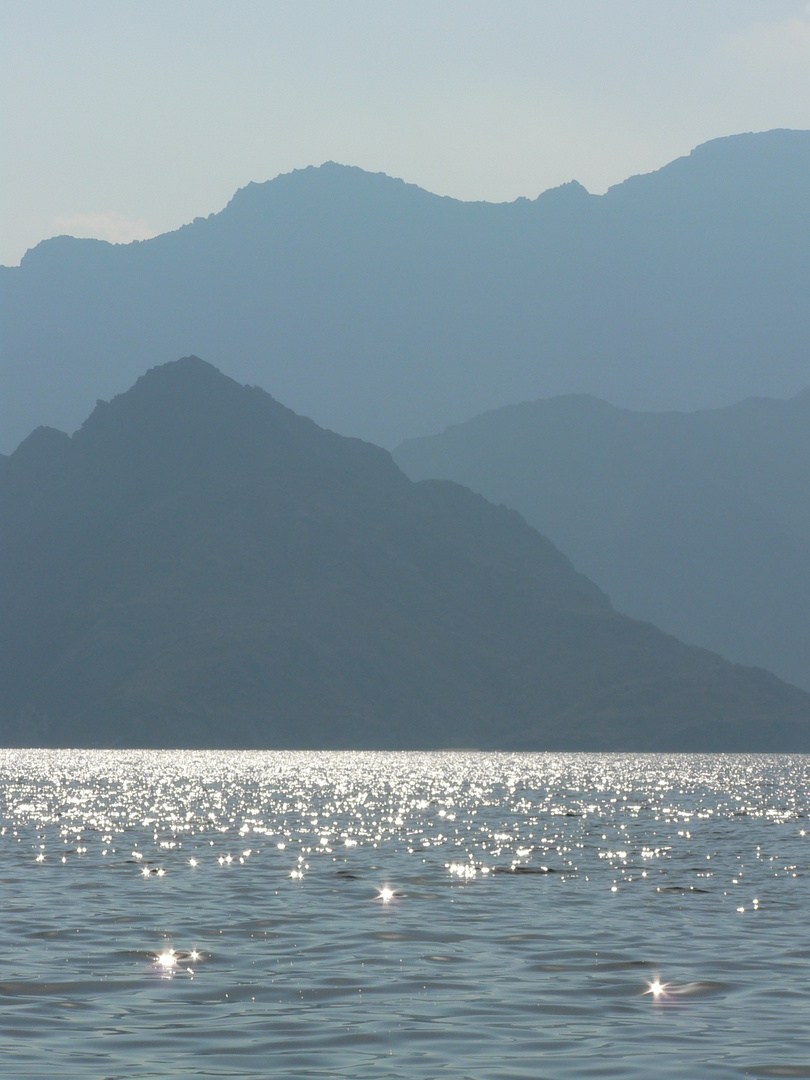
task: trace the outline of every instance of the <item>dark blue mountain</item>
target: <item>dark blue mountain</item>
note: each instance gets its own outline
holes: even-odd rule
[[[73,437],[41,427],[0,463],[0,745],[340,747],[485,747],[551,749],[810,750],[810,696],[762,670],[740,668],[613,611],[606,597],[518,515],[448,481],[410,482],[381,448],[325,431],[254,387],[242,387],[200,360],[189,358],[154,368],[124,394],[98,406]]]

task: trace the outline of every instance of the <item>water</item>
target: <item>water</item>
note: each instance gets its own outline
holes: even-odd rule
[[[69,751],[0,751],[0,1057],[4,1078],[323,1077],[500,1079],[810,1077],[810,953],[807,819],[810,757],[680,756]]]

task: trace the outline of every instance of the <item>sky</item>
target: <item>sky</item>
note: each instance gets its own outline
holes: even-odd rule
[[[329,159],[396,176],[437,193],[464,199],[513,200],[576,178],[594,193],[637,173],[652,171],[713,137],[780,127],[810,129],[810,2],[802,0],[356,0],[0,0],[0,264],[17,265],[25,250],[61,232],[122,242],[146,238],[222,208],[239,187]]]

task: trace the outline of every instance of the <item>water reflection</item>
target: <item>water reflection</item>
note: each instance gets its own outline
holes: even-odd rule
[[[3,898],[0,1042],[13,1076],[266,1076],[269,1062],[284,1077],[446,1078],[579,1080],[586,1076],[724,1079],[799,1068],[810,992],[800,975],[810,958],[803,922],[810,903],[806,825],[810,768],[806,757],[435,754],[311,754],[0,751],[0,886]],[[100,1032],[86,1058],[78,1034]]]
[[[168,970],[174,969],[177,965],[177,960],[173,949],[169,949],[158,955],[155,962],[162,968]]]

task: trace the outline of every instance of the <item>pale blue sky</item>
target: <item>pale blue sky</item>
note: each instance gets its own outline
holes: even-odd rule
[[[810,128],[810,3],[799,0],[441,0],[0,0],[1,263],[16,264],[27,248],[59,231],[123,241],[172,229],[198,215],[220,210],[239,186],[330,159],[401,177],[433,191],[466,199],[511,200],[575,178],[596,192],[634,173],[650,171],[712,137],[775,127]]]

